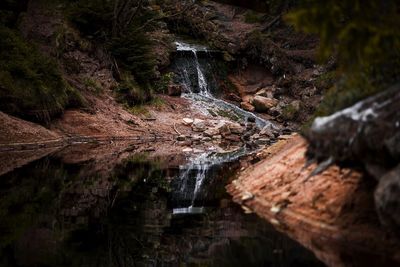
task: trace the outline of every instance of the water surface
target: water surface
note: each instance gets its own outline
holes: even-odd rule
[[[323,266],[312,253],[277,231],[270,225],[256,216],[244,214],[241,208],[231,201],[224,188],[225,184],[237,172],[239,157],[244,151],[236,151],[231,154],[219,155],[211,153],[185,156],[179,155],[154,155],[147,153],[136,153],[130,149],[105,148],[83,145],[63,149],[22,165],[0,177],[0,266],[196,266]],[[9,155],[13,162],[17,162],[15,155]]]

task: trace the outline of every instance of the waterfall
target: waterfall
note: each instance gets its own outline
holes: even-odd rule
[[[198,48],[189,45],[184,43],[178,42],[176,42],[177,47],[177,51],[187,51],[192,53],[197,73],[198,86],[200,90],[199,94],[207,96],[211,94],[209,94],[208,85],[205,76],[201,68],[197,54]],[[190,93],[194,93],[194,92],[190,86],[186,86],[189,84],[185,82],[186,88]],[[187,69],[184,69],[185,80],[187,81],[189,78]],[[208,50],[205,47],[201,47],[206,51]]]
[[[202,57],[203,62],[200,61],[199,53],[211,59],[211,54],[206,47],[199,45],[192,45],[182,42],[176,42],[178,55],[175,60],[175,73],[178,77],[178,82],[182,84],[186,91],[183,97],[188,98],[192,100],[193,108],[210,116],[210,110],[217,114],[222,113],[229,113],[236,117],[239,121],[246,123],[249,118],[253,118],[258,126],[261,128],[270,123],[254,114],[221,99],[216,98],[211,91],[211,89],[217,89],[207,79],[207,68]],[[249,152],[244,148],[228,153],[207,152],[200,154],[194,155],[189,159],[189,163],[180,167],[180,172],[177,181],[177,187],[174,192],[177,203],[173,210],[173,214],[191,214],[203,212],[203,207],[196,207],[194,206],[206,197],[203,189],[204,185],[208,179],[212,179],[213,174],[211,170],[225,163],[233,161]]]
[[[183,42],[176,42],[177,52],[187,52],[190,56],[186,56],[184,62],[180,62],[177,67],[177,73],[180,78],[179,82],[183,85],[186,90],[184,97],[192,99],[197,109],[210,116],[210,110],[215,111],[216,115],[222,111],[229,113],[246,123],[249,118],[253,118],[258,126],[261,128],[271,123],[263,119],[250,112],[244,110],[229,102],[217,98],[212,94],[209,82],[207,80],[204,68],[202,66],[199,60],[198,53],[201,52],[211,56],[206,46],[188,44]]]

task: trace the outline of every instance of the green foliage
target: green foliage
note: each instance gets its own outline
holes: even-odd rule
[[[320,56],[323,61],[333,56],[337,57],[339,68],[339,82],[328,92],[318,114],[327,114],[352,104],[356,101],[375,92],[385,89],[392,84],[398,82],[400,78],[400,23],[398,11],[400,7],[399,1],[393,0],[384,1],[376,0],[367,1],[355,0],[331,0],[327,1],[303,0],[300,7],[287,16],[288,21],[292,23],[299,29],[311,33],[317,34],[320,38]]]
[[[156,62],[151,52],[151,46],[152,44],[147,36],[143,32],[139,31],[140,32],[132,32],[122,36],[113,38],[110,44],[110,50],[113,55],[119,60],[121,66],[124,70],[128,70],[134,75],[136,79],[141,85],[146,86],[155,78],[155,68]]]
[[[66,106],[71,105],[76,106],[82,104],[82,99],[79,94],[64,81],[58,68],[56,63],[49,58],[41,54],[36,48],[24,41],[18,33],[6,27],[0,25],[0,109],[5,112],[41,122],[49,122],[51,118],[63,112]]]
[[[318,77],[314,83],[316,87],[320,90],[324,90],[329,89],[333,86],[336,80],[338,75],[337,75],[336,71],[330,71],[325,73],[324,73]]]
[[[379,91],[381,87],[372,85],[368,80],[368,76],[361,74],[358,76],[347,76],[343,78],[326,92],[322,101],[316,112],[315,116],[325,116],[342,109],[347,107]]]
[[[134,75],[136,80],[141,86],[148,87],[148,83],[152,82],[155,77],[155,70],[156,62],[151,50],[152,46],[152,42],[145,32],[146,28],[141,27],[153,14],[143,11],[135,15],[131,21],[121,22],[122,26],[116,27],[119,20],[113,17],[115,5],[116,1],[100,0],[84,0],[82,1],[76,1],[69,7],[69,18],[74,25],[86,36],[95,40],[107,48],[112,55],[116,58],[121,68],[129,71]],[[118,32],[115,28],[119,28]]]
[[[298,29],[317,34],[321,37],[320,55],[324,59],[329,58],[333,53],[337,52],[339,59],[347,70],[358,69],[377,64],[386,61],[390,61],[393,55],[398,57],[400,52],[400,21],[398,17],[399,2],[395,0],[382,1],[378,0],[363,1],[357,0],[343,0],[339,1],[333,0],[326,1],[304,0],[301,8],[291,13],[287,17]]]
[[[163,74],[159,80],[157,82],[155,86],[155,89],[157,93],[166,93],[168,90],[168,86],[172,81],[173,83],[174,78],[174,74],[173,72],[169,72],[164,74]]]
[[[90,78],[87,77],[83,79],[83,84],[85,85],[86,89],[93,92],[97,94],[100,94],[102,91],[102,87],[94,80]]]
[[[298,109],[291,104],[285,106],[282,111],[282,115],[281,115],[283,120],[288,121],[294,120],[298,115],[299,111]]]
[[[130,73],[123,73],[122,80],[115,90],[117,99],[119,102],[124,103],[128,106],[140,105],[151,100],[152,98],[152,91],[151,87],[144,87],[139,86],[133,77]]]

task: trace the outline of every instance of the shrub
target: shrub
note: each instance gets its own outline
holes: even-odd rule
[[[156,61],[151,52],[152,44],[150,38],[146,35],[145,30],[142,26],[153,14],[142,10],[126,25],[120,22],[122,26],[118,27],[118,31],[115,30],[115,24],[118,23],[113,16],[115,1],[99,0],[85,0],[81,1],[76,1],[69,7],[68,16],[71,22],[86,36],[94,39],[108,49],[110,53],[115,57],[122,70],[128,71],[135,76],[136,82],[145,89],[149,87],[148,84],[152,82],[155,77],[155,71]]]
[[[28,119],[47,123],[55,116],[63,112],[67,105],[78,105],[82,104],[82,99],[79,94],[64,81],[58,68],[56,63],[49,58],[41,54],[36,48],[24,41],[18,33],[6,27],[0,25],[0,109],[5,112]]]
[[[151,87],[144,88],[138,85],[130,73],[123,73],[122,80],[115,90],[117,101],[128,105],[129,106],[140,105],[151,100],[152,98],[152,91]]]

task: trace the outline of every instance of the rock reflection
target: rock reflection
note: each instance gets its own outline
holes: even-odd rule
[[[177,154],[136,153],[142,149],[129,145],[108,147],[91,145],[84,145],[67,148],[36,160],[3,175],[0,180],[0,266],[186,266],[321,266],[312,253],[276,231],[263,221],[252,215],[244,215],[238,207],[230,201],[224,191],[224,180],[235,171],[235,164],[213,170],[202,188],[211,194],[202,194],[202,212],[196,212],[189,215],[177,214],[173,189],[170,181],[179,174],[179,166],[185,162],[185,157]]]

